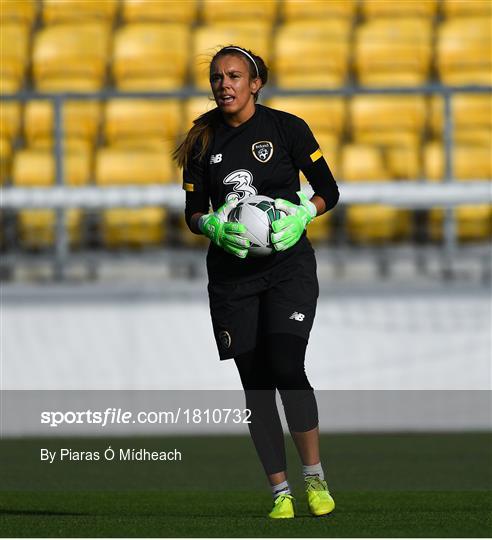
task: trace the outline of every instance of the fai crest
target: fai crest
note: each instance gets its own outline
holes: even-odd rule
[[[269,141],[261,141],[255,142],[252,146],[252,152],[255,158],[259,161],[263,163],[267,162],[272,157],[273,153],[273,144]]]
[[[222,346],[222,347],[227,349],[230,348],[231,344],[231,337],[228,331],[221,331],[219,334],[219,339]]]

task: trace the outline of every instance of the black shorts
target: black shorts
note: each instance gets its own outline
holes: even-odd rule
[[[211,282],[208,286],[212,322],[219,355],[221,360],[232,358],[254,349],[262,336],[274,333],[287,333],[297,335],[308,340],[314,319],[319,291],[314,252],[310,251],[273,269],[267,274],[249,281],[239,283]]]

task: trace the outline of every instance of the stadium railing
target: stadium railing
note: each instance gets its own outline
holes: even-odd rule
[[[17,210],[24,208],[56,208],[55,246],[53,260],[54,278],[62,281],[70,254],[64,213],[69,208],[107,208],[117,206],[129,207],[161,205],[176,210],[182,209],[183,199],[179,185],[128,187],[68,187],[64,185],[63,140],[63,106],[66,100],[105,100],[113,98],[152,99],[203,97],[209,93],[189,87],[179,91],[161,92],[125,92],[108,90],[90,93],[69,92],[57,93],[43,93],[31,91],[2,95],[1,100],[26,102],[35,99],[52,101],[54,108],[54,153],[56,169],[56,185],[48,188],[34,188],[2,187],[0,191],[0,208]],[[456,182],[453,167],[453,132],[452,97],[454,93],[491,94],[492,86],[475,85],[454,87],[437,84],[415,87],[387,88],[348,86],[337,89],[304,90],[290,89],[265,89],[262,98],[267,99],[272,96],[338,96],[349,97],[357,95],[441,95],[444,103],[444,128],[443,132],[445,156],[444,179],[442,184],[427,184],[425,178],[417,181],[393,182],[379,184],[363,182],[344,184],[342,177],[338,179],[342,193],[341,204],[389,204],[403,208],[418,209],[440,206],[445,208],[443,255],[445,274],[449,276],[453,275],[453,259],[457,249],[456,226],[453,207],[465,204],[475,204],[491,202],[492,182],[468,181],[464,184]]]

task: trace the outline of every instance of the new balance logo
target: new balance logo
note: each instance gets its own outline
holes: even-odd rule
[[[304,320],[305,316],[305,315],[296,311],[288,318],[291,319],[302,322]]]
[[[214,164],[219,163],[222,161],[222,154],[218,154],[214,155],[211,155],[210,162],[210,164]]]

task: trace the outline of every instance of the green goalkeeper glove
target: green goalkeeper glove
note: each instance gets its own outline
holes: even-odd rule
[[[317,208],[308,198],[305,194],[300,191],[296,193],[299,197],[301,204],[297,205],[283,199],[275,199],[275,207],[279,210],[286,212],[287,216],[274,221],[272,225],[273,232],[271,236],[272,242],[276,251],[283,251],[288,249],[297,243],[307,226],[317,214]]]
[[[216,212],[201,216],[198,221],[198,227],[202,233],[206,236],[213,242],[227,252],[244,259],[248,253],[248,249],[251,242],[240,234],[246,232],[246,228],[243,224],[235,222],[228,222],[227,217],[229,213],[238,203],[237,198],[222,205]]]

